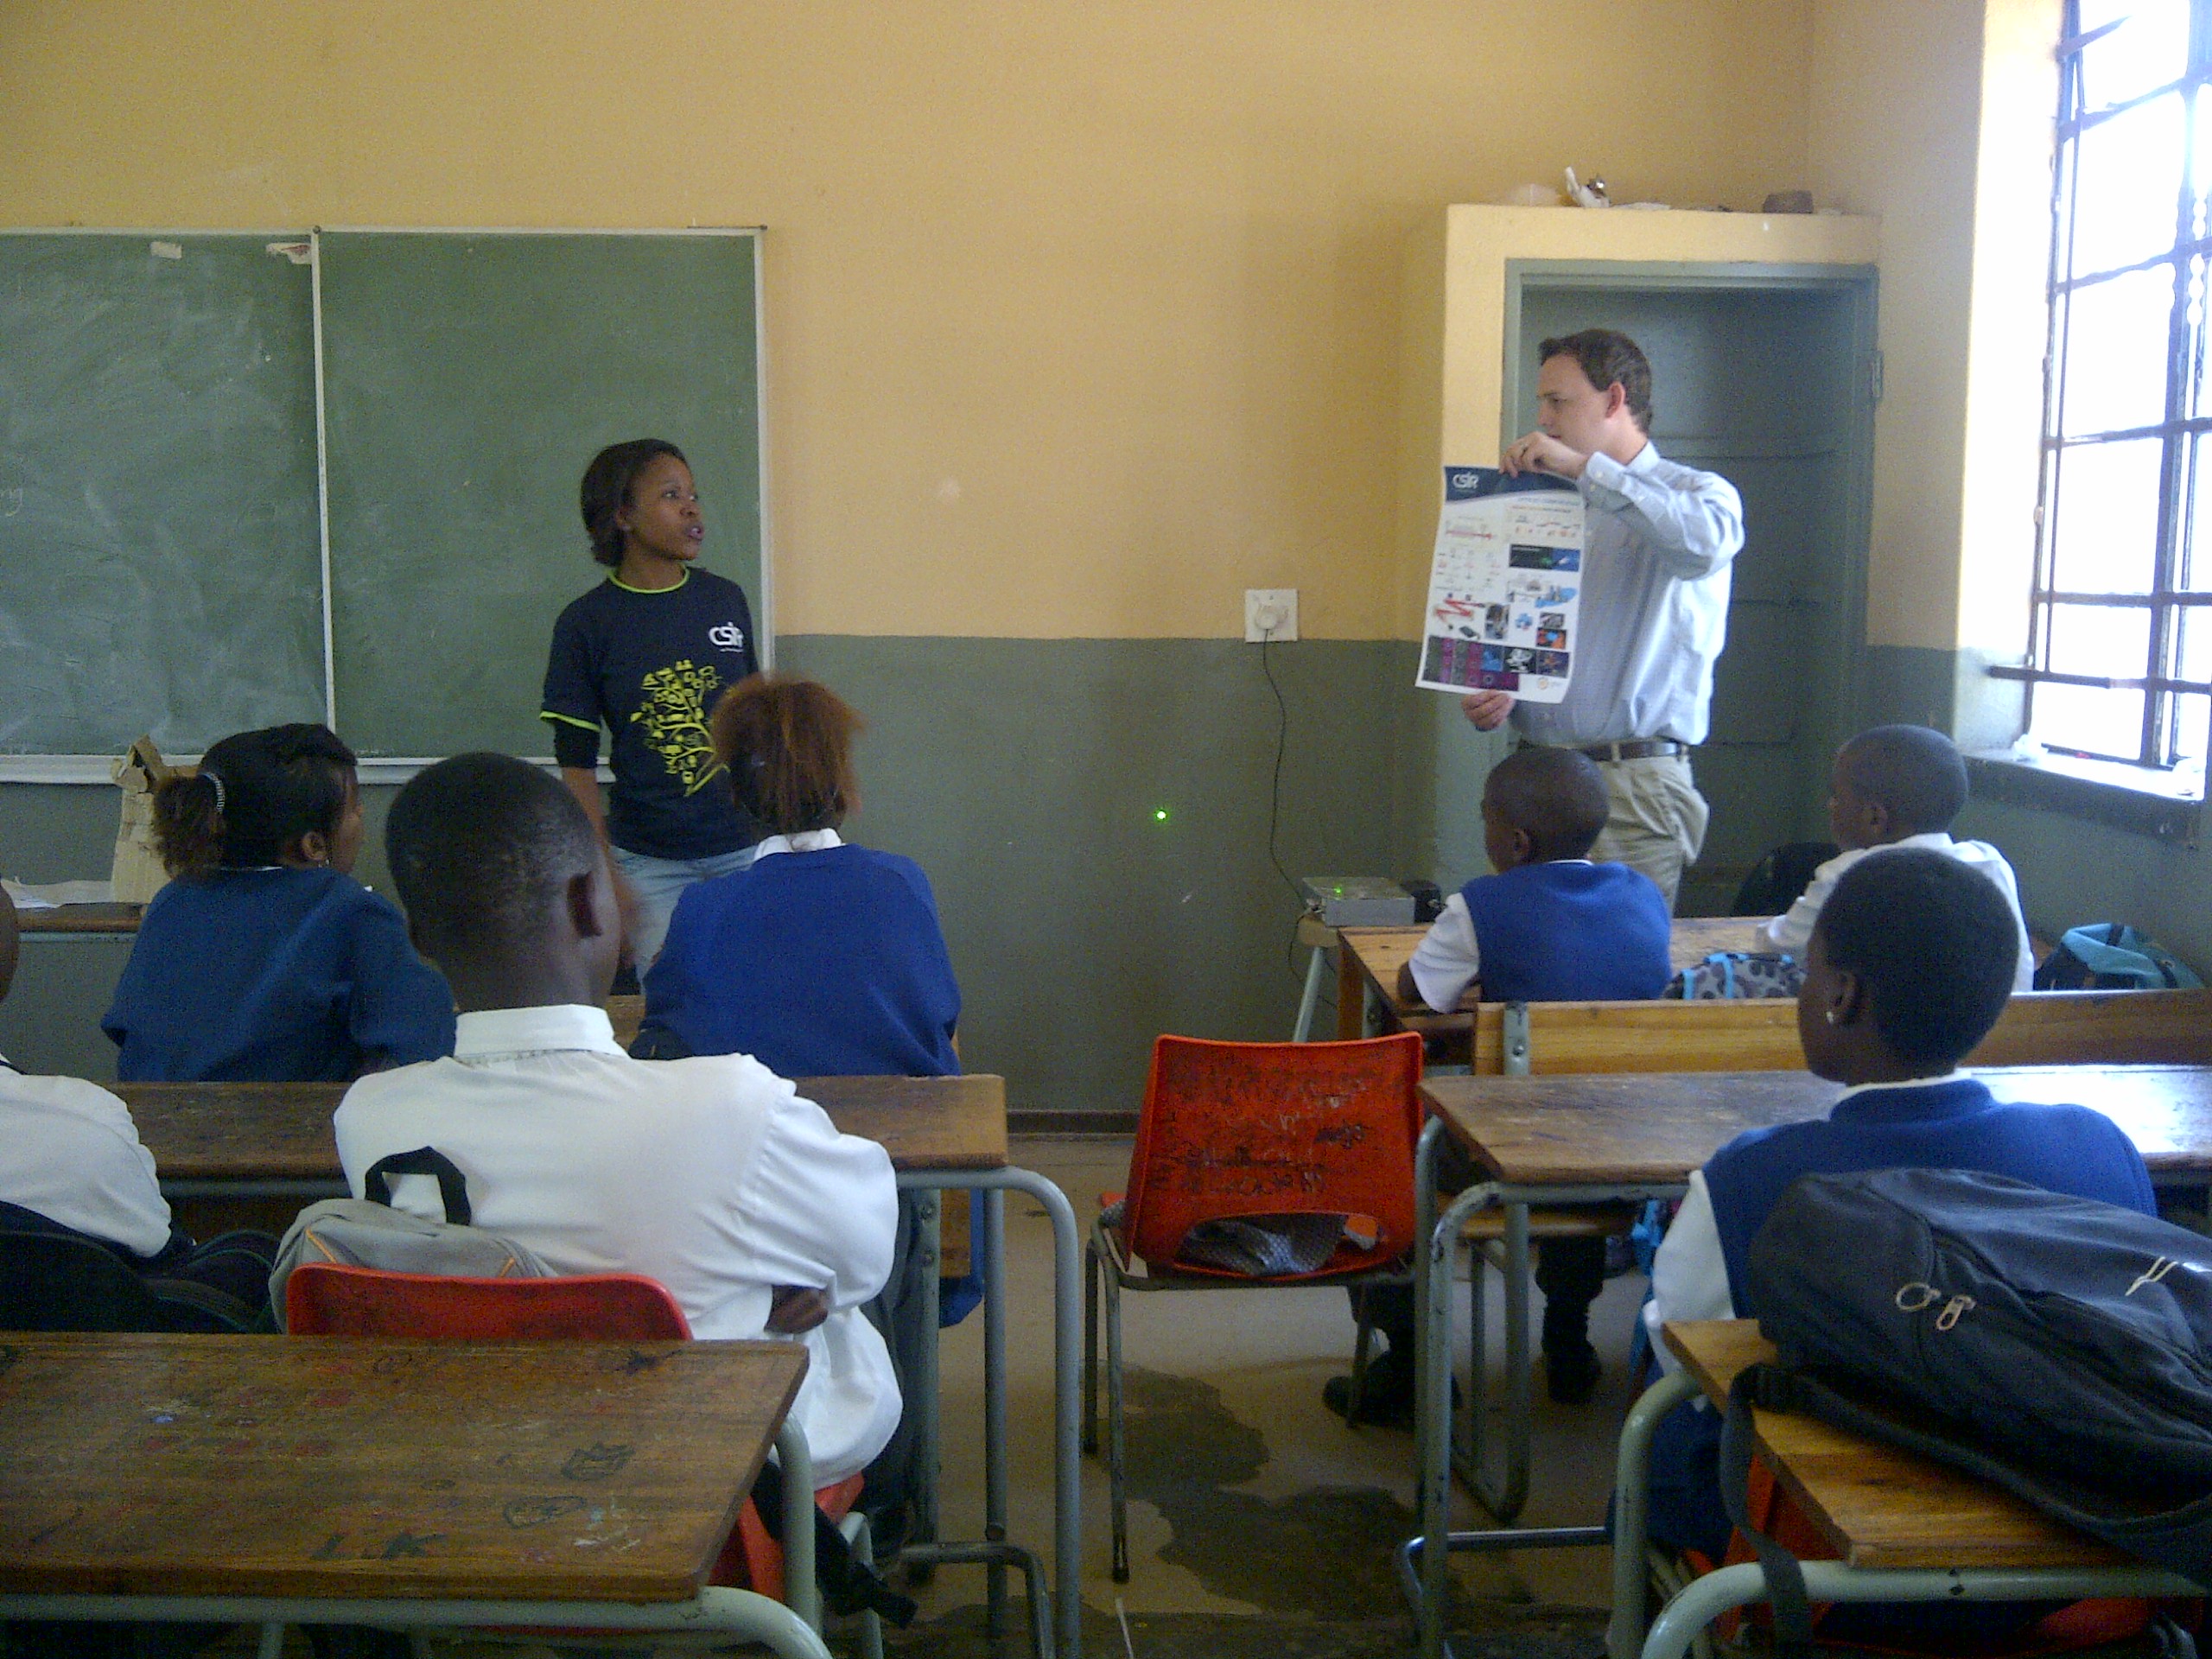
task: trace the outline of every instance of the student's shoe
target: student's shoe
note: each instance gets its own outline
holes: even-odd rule
[[[1602,1369],[1593,1348],[1587,1344],[1544,1351],[1548,1395],[1554,1402],[1570,1405],[1583,1405],[1592,1398]]]
[[[1367,1367],[1357,1422],[1364,1425],[1409,1429],[1414,1422],[1414,1377],[1411,1356],[1392,1346],[1371,1359]],[[1337,1416],[1350,1418],[1352,1377],[1344,1376],[1330,1378],[1324,1388],[1324,1405]]]

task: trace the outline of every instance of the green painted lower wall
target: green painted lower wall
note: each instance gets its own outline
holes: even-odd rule
[[[1288,1036],[1305,965],[1290,950],[1297,900],[1271,866],[1267,843],[1278,713],[1257,646],[1229,641],[1055,641],[798,636],[778,641],[779,666],[820,677],[850,700],[869,721],[858,759],[864,806],[849,828],[858,839],[917,858],[934,881],[965,1001],[961,1046],[969,1068],[1004,1072],[1020,1109],[1134,1110],[1154,1036],[1169,1031],[1246,1039]],[[1267,648],[1288,716],[1277,842],[1287,874],[1471,874],[1480,868],[1476,800],[1491,741],[1473,741],[1450,698],[1413,690],[1410,644],[1313,641]],[[111,1076],[111,1049],[96,1027],[126,951],[119,944],[28,944],[16,992],[0,1009],[0,1049],[26,1068]],[[114,836],[116,796],[105,787],[0,786],[0,871],[33,881],[105,875]],[[380,828],[391,791],[370,789],[364,879],[385,890]]]
[[[963,1058],[970,1068],[1005,1072],[1017,1109],[1130,1111],[1139,1102],[1151,1040],[1163,1031],[1245,1039],[1288,1037],[1305,964],[1290,948],[1299,904],[1268,859],[1268,834],[1278,715],[1257,646],[1227,641],[1033,641],[806,636],[778,641],[779,665],[818,677],[851,700],[870,722],[859,758],[863,807],[852,829],[861,840],[915,857],[931,875],[963,994]],[[1288,716],[1276,842],[1287,874],[1422,873],[1407,850],[1426,831],[1425,807],[1397,781],[1404,734],[1433,696],[1412,690],[1413,646],[1384,643],[1306,642],[1267,648]]]

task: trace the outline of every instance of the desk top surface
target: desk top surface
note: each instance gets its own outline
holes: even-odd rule
[[[163,1179],[337,1180],[342,1176],[330,1121],[346,1085],[335,1084],[125,1084],[116,1085]],[[1004,1167],[1007,1159],[1004,1081],[993,1074],[951,1077],[829,1077],[797,1080],[800,1095],[822,1105],[842,1131],[882,1143],[899,1170],[982,1170]]]
[[[1804,1071],[1690,1073],[1566,1075],[1519,1078],[1468,1076],[1435,1077],[1422,1083],[1424,1099],[1494,1179],[1519,1185],[1681,1184],[1724,1144],[1743,1131],[1824,1116],[1843,1089]],[[1992,1067],[1974,1071],[2000,1099],[2078,1103],[2104,1112],[2128,1134],[2153,1172],[2212,1168],[2212,1067],[2165,1065]]]
[[[1777,1477],[1844,1561],[1854,1567],[1977,1567],[2085,1566],[2123,1563],[2125,1555],[2065,1529],[2008,1493],[1916,1455],[1873,1442],[1806,1416],[1764,1410],[1754,1412],[1754,1438]],[[1753,1319],[1667,1325],[1664,1340],[1710,1398],[1723,1403],[1731,1381],[1745,1366],[1777,1357]]]
[[[1390,1015],[1410,1028],[1425,1031],[1464,1027],[1479,1000],[1471,993],[1455,1013],[1440,1013],[1418,1003],[1405,1003],[1395,993],[1401,970],[1428,930],[1423,925],[1368,928],[1347,927],[1338,931],[1341,944],[1365,977],[1373,982]],[[1676,918],[1672,925],[1670,959],[1675,972],[1694,966],[1715,951],[1757,951],[1765,948],[1755,937],[1768,918]]]
[[[18,908],[17,914],[19,930],[24,936],[49,935],[136,935],[143,907],[136,904],[109,903],[66,905],[43,908]]]
[[[804,1373],[805,1350],[784,1343],[436,1344],[341,1338],[15,1333],[0,1339],[0,1410],[9,1423],[9,1456],[0,1462],[0,1590],[27,1593],[485,1597],[645,1602],[689,1599],[702,1583]]]

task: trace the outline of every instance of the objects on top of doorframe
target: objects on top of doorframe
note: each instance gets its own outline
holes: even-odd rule
[[[1593,176],[1586,186],[1579,181],[1574,168],[1570,166],[1564,169],[1567,196],[1580,206],[1587,208],[1605,208],[1611,206],[1605,184],[1601,177]]]

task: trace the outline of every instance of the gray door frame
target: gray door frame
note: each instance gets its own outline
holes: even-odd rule
[[[1873,465],[1873,429],[1879,378],[1877,325],[1878,269],[1872,265],[1575,260],[1509,260],[1504,271],[1501,431],[1509,439],[1516,434],[1525,386],[1535,371],[1521,352],[1524,293],[1529,290],[1627,290],[1656,293],[1713,291],[1826,293],[1843,297],[1857,395],[1845,416],[1843,464],[1847,482],[1843,537],[1844,577],[1842,626],[1847,668],[1840,694],[1846,731],[1862,726],[1867,704],[1866,622]]]

